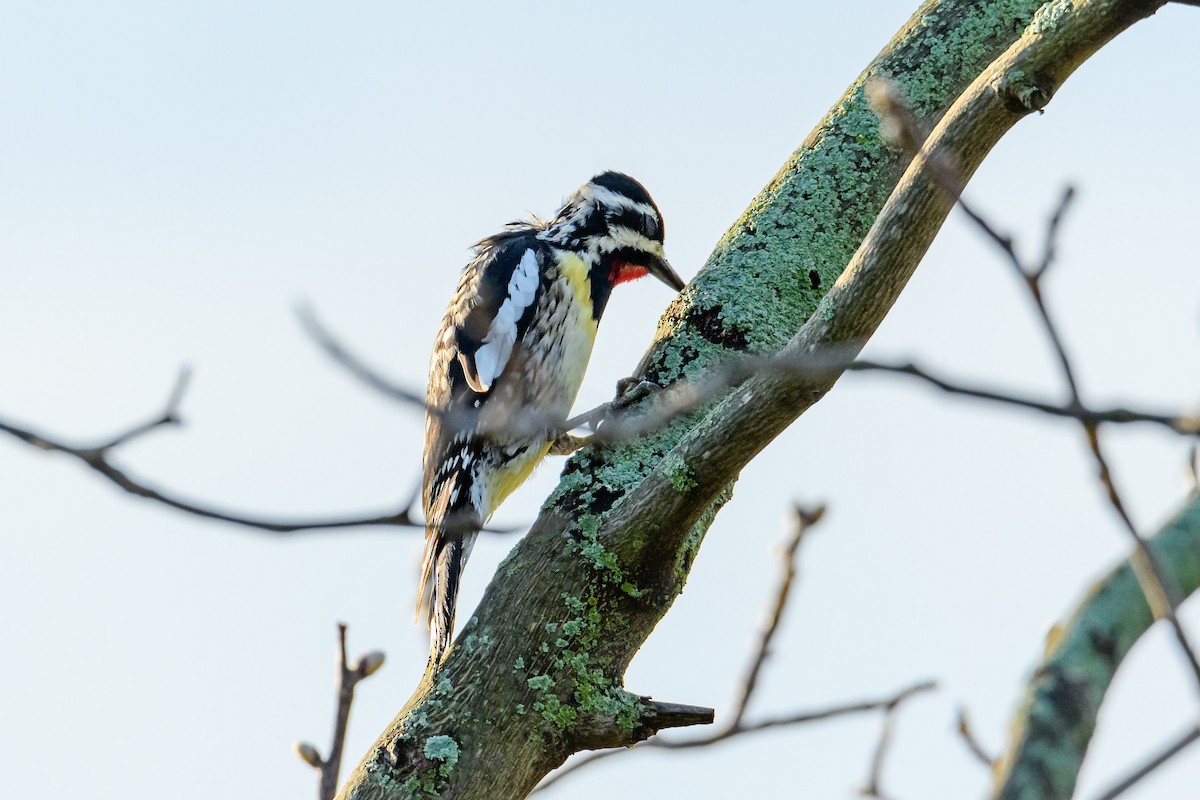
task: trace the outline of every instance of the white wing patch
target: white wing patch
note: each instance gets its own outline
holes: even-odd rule
[[[539,268],[535,249],[526,249],[508,284],[508,294],[493,320],[488,332],[474,355],[474,361],[476,382],[471,387],[478,392],[486,392],[503,371],[511,355],[517,337],[519,320],[534,301],[540,280]]]

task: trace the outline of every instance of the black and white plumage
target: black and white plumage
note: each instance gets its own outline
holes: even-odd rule
[[[657,207],[639,182],[620,173],[605,172],[579,188],[550,221],[519,222],[477,244],[448,307],[436,339],[430,365],[423,472],[423,504],[427,527],[418,610],[431,628],[431,665],[439,664],[452,639],[459,579],[478,532],[505,497],[521,484],[549,450],[557,423],[565,420],[580,387],[600,320],[614,286],[650,273],[678,291],[684,284],[663,255],[663,221]]]

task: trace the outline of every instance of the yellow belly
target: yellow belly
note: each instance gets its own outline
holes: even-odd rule
[[[490,517],[501,503],[528,478],[534,469],[543,459],[551,446],[550,441],[545,444],[531,448],[493,473],[484,488],[485,510],[485,519]]]
[[[569,395],[567,403],[568,408],[573,402],[581,385],[596,337],[598,325],[592,313],[591,282],[587,264],[575,254],[564,252],[559,256],[559,267],[573,296],[573,301],[568,304],[561,352],[559,357],[562,368],[561,382]]]

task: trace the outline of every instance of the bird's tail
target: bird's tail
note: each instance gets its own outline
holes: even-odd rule
[[[434,513],[431,517],[427,530],[421,573],[421,590],[418,598],[417,615],[430,628],[430,664],[436,668],[449,648],[454,632],[455,609],[462,571],[469,556],[480,527],[473,514],[448,515]]]

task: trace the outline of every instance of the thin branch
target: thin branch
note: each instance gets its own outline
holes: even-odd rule
[[[331,360],[344,368],[353,376],[366,385],[391,399],[420,410],[426,411],[425,399],[423,395],[396,382],[366,364],[348,349],[322,324],[309,304],[302,303],[296,306],[295,312],[305,332]]]
[[[861,796],[876,798],[884,800],[888,797],[881,788],[883,767],[886,755],[889,749],[894,732],[894,718],[898,707],[902,699],[898,699],[895,703],[888,705],[884,711],[880,736],[873,755],[867,783],[860,792]]]
[[[882,372],[906,375],[922,381],[944,392],[1028,409],[1052,416],[1072,419],[1089,424],[1111,423],[1115,424],[1146,423],[1161,426],[1181,435],[1200,436],[1200,418],[1195,416],[1173,415],[1118,407],[1095,409],[1082,405],[1061,405],[996,390],[953,382],[911,362],[895,364],[859,359],[845,366],[847,372]]]
[[[372,651],[358,659],[352,666],[348,663],[346,645],[347,624],[338,623],[337,667],[338,671],[337,690],[337,701],[333,734],[328,759],[322,759],[315,747],[307,743],[297,743],[293,748],[299,757],[315,769],[319,776],[319,800],[333,800],[336,794],[341,761],[343,753],[349,715],[357,684],[377,671],[386,660],[382,651]]]
[[[1200,725],[1188,730],[1174,742],[1152,757],[1144,764],[1118,783],[1098,797],[1097,800],[1114,800],[1193,743],[1200,739]]]
[[[163,427],[181,425],[179,410],[190,376],[190,371],[185,368],[181,372],[162,412],[147,421],[134,426],[93,446],[75,446],[58,439],[0,419],[0,431],[40,450],[65,454],[81,462],[127,493],[167,506],[194,516],[235,524],[258,530],[279,533],[359,527],[424,527],[423,523],[415,520],[412,513],[416,498],[416,492],[399,511],[382,515],[306,520],[286,520],[243,515],[187,501],[152,486],[130,475],[112,463],[109,458],[112,451]]]
[[[795,519],[792,532],[782,552],[783,573],[779,581],[774,602],[771,606],[766,624],[761,632],[759,642],[742,683],[742,687],[729,728],[733,730],[741,728],[746,711],[757,687],[759,675],[770,653],[770,646],[782,618],[797,571],[796,564],[799,547],[807,531],[821,520],[825,512],[825,506],[819,505],[811,509],[807,509],[797,504],[794,509]]]
[[[1054,263],[1057,253],[1057,244],[1060,228],[1065,215],[1075,196],[1075,190],[1073,186],[1068,185],[1064,190],[1059,202],[1048,223],[1046,229],[1041,262],[1033,272],[1036,279],[1040,280]]]
[[[989,768],[993,768],[997,759],[988,753],[978,740],[970,724],[965,710],[960,708],[957,713],[956,729],[970,752],[980,763]]]

